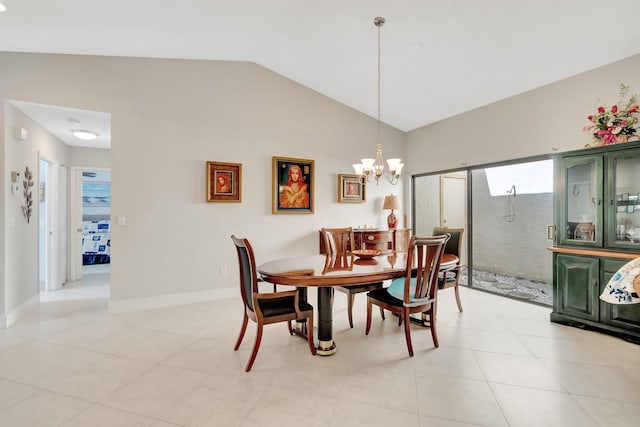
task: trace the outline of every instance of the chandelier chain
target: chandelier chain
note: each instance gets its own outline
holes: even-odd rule
[[[378,143],[381,143],[381,28],[384,23],[384,19],[376,19],[375,24],[378,30],[378,41],[377,64],[377,109]]]
[[[381,109],[381,28],[385,21],[384,17],[376,17],[373,24],[378,28],[377,35],[377,141],[375,155],[375,159],[367,158],[361,159],[361,163],[353,165],[354,171],[369,183],[371,179],[375,179],[376,185],[378,184],[380,178],[384,175],[393,186],[400,181],[401,172],[404,165],[399,158],[388,159],[390,174],[385,173],[385,163],[382,154],[382,132]]]

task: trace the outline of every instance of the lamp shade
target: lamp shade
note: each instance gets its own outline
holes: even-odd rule
[[[385,196],[384,202],[383,205],[383,209],[390,209],[392,210],[401,208],[399,197],[396,195],[390,194],[392,195]]]

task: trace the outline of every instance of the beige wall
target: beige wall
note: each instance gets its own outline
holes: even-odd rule
[[[384,226],[386,213],[381,210],[383,196],[392,192],[408,197],[408,191],[388,184],[369,185],[367,204],[337,204],[336,173],[351,173],[351,163],[374,151],[376,136],[375,120],[252,63],[0,53],[0,100],[11,99],[112,113],[112,216],[126,218],[126,227],[113,227],[111,307],[117,309],[162,305],[234,293],[237,286],[236,256],[228,236],[233,233],[252,239],[259,262],[273,258],[317,251],[317,230],[323,226],[370,224]],[[617,97],[617,87],[622,81],[640,92],[640,55],[485,107],[409,133],[383,127],[384,157],[400,156],[407,161],[406,173],[422,173],[460,168],[461,163],[473,165],[579,148],[591,141],[582,131],[587,115],[594,111],[599,96],[612,103]],[[271,157],[275,155],[316,160],[315,215],[272,215],[271,210]],[[12,120],[3,102],[0,120],[4,159],[0,166],[3,199],[0,204],[2,282],[0,288],[7,294],[8,278],[18,288],[35,286],[28,277],[15,278],[8,270],[9,247],[21,266],[37,251],[30,228],[18,237],[9,227],[11,206],[6,181],[9,169],[22,163],[37,164],[33,149],[21,160],[9,149]],[[211,160],[243,163],[243,200],[241,204],[205,202],[205,162]],[[17,309],[25,300],[12,297],[4,301],[5,314]]]
[[[631,86],[631,93],[640,93],[640,54],[626,59],[489,105],[407,133],[407,168],[412,173],[424,173],[458,168],[551,153],[555,151],[568,151],[581,148],[592,142],[589,133],[581,131],[588,123],[587,116],[596,112],[599,98],[610,106],[617,102],[620,82]]]
[[[111,165],[110,157],[111,153],[109,149],[100,149],[81,147],[70,147],[69,152],[69,164],[73,166],[105,169],[109,169]]]
[[[5,247],[4,289],[4,302],[7,314],[11,314],[24,303],[33,302],[38,293],[39,279],[38,226],[40,221],[38,197],[38,182],[39,156],[55,163],[60,167],[65,167],[68,163],[68,147],[25,115],[11,104],[4,102],[6,123],[11,125],[5,130],[4,165],[5,180],[10,181],[11,171],[18,171],[20,175],[18,181],[20,188],[19,194],[11,195],[9,185],[5,185],[4,194],[6,203],[3,234]],[[23,192],[23,182],[27,165],[33,175],[34,184],[31,188],[33,201],[32,214],[28,224],[22,212],[22,207],[25,203]],[[25,129],[29,133],[26,141],[19,141],[13,135],[15,126]]]
[[[387,213],[381,210],[383,196],[392,192],[403,194],[402,187],[384,183],[367,186],[367,204],[337,204],[337,173],[352,173],[351,164],[362,157],[374,155],[377,128],[375,120],[356,111],[252,63],[2,53],[0,57],[0,98],[27,101],[110,113],[112,122],[112,218],[125,217],[126,227],[113,226],[111,307],[115,309],[163,305],[236,293],[238,284],[236,255],[229,237],[232,233],[252,239],[259,262],[278,257],[317,252],[318,229],[324,226],[370,224],[384,226]],[[274,155],[315,160],[315,215],[272,215],[271,210],[272,159]],[[243,163],[243,203],[205,203],[205,164],[207,160]],[[404,152],[404,133],[389,127],[383,127],[385,157],[401,157]],[[36,249],[35,244],[24,245],[24,257]],[[14,310],[22,301],[9,303],[8,311]]]

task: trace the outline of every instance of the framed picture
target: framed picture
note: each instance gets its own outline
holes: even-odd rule
[[[85,181],[82,185],[82,193],[83,207],[110,207],[110,182],[98,181]]]
[[[272,194],[272,210],[273,214],[280,213],[314,213],[314,183],[315,179],[314,170],[314,160],[279,157],[274,156],[272,160],[273,164],[272,169],[272,179],[273,183]]]
[[[366,200],[366,183],[365,179],[358,175],[340,174],[338,176],[338,202],[343,203],[364,203]]]
[[[207,161],[206,165],[207,171],[207,202],[241,202],[241,181],[242,165],[238,163],[227,163]]]

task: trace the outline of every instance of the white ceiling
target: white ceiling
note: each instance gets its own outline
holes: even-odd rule
[[[40,104],[21,101],[12,100],[8,101],[22,111],[33,120],[38,123],[50,132],[68,145],[95,148],[101,148],[106,149],[110,148],[111,134],[111,114],[109,113],[74,109]],[[98,139],[91,141],[81,140],[74,137],[70,132],[75,129],[84,130],[89,130],[98,133]]]
[[[192,0],[188,1],[102,0],[1,0],[8,10],[0,14],[0,51],[11,51],[173,58],[252,61],[373,117],[377,115],[376,89],[377,33],[372,18],[382,15],[387,21],[382,30],[382,83],[381,120],[405,132],[636,54],[640,53],[640,0],[391,0]]]

